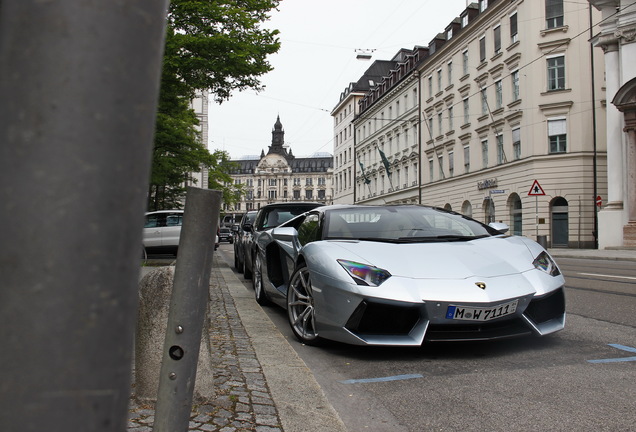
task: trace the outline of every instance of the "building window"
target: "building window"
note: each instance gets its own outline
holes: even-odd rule
[[[446,36],[448,41],[449,40],[453,37],[453,32],[451,27],[447,32]]]
[[[502,136],[501,134],[496,136],[497,148],[497,163],[500,164],[504,163],[505,158],[503,140],[503,134]]]
[[[453,76],[452,78],[453,66],[452,61],[449,61],[447,64],[447,73],[448,83],[449,85],[452,84]]]
[[[470,121],[469,103],[469,99],[467,98],[463,100],[464,120],[464,124],[468,124]]]
[[[449,161],[449,175],[451,178],[454,174],[454,152],[450,152],[448,153]]]
[[[452,131],[454,127],[453,124],[453,106],[450,106],[448,109],[448,119],[449,131]]]
[[[485,88],[481,90],[482,112],[482,115],[487,115],[489,111],[488,107],[487,94],[487,89]]]
[[[430,76],[428,78],[428,88],[429,96],[432,97],[433,97],[433,78],[434,77]]]
[[[442,91],[443,90],[442,77],[442,71],[440,68],[437,72],[438,90],[438,91]]]
[[[433,134],[433,117],[431,116],[428,121],[429,129],[430,139],[432,140],[434,135]]]
[[[563,0],[546,0],[546,27],[548,29],[561,27],[564,25],[564,21]]]
[[[567,151],[567,144],[566,121],[565,119],[557,119],[553,120],[548,120],[548,133],[550,149],[550,153],[563,153]]]
[[[501,80],[495,82],[496,98],[496,109],[500,109],[503,105],[502,84]]]
[[[438,125],[439,135],[442,135],[443,133],[443,116],[441,112],[439,113],[438,114]]]
[[[488,0],[479,0],[479,11],[481,12],[485,11],[488,7]]]
[[[479,39],[480,57],[480,62],[484,62],[486,59],[486,43],[485,36],[483,36]]]
[[[462,52],[462,59],[463,75],[467,75],[469,72],[469,59],[468,50],[466,50]]]
[[[495,55],[500,53],[501,51],[501,26],[499,25],[493,29],[494,45],[494,53]]]
[[[517,16],[517,12],[514,12],[514,13],[510,15],[509,20],[510,31],[511,43],[514,43],[518,41],[518,37]]]
[[[517,160],[521,158],[521,143],[520,128],[516,128],[512,130],[513,155],[515,160]]]
[[[565,63],[564,56],[558,56],[556,57],[548,58],[547,61],[548,85],[548,91],[560,90],[565,89]]]
[[[463,16],[462,16],[461,20],[461,24],[462,28],[466,27],[468,24],[468,16],[467,14]]]
[[[484,139],[481,143],[482,145],[482,167],[487,169],[488,165],[488,141]]]
[[[519,72],[518,70],[511,73],[512,91],[512,97],[513,101],[514,101],[518,100],[520,95],[519,82]]]
[[[430,182],[433,182],[434,180],[434,170],[433,172],[434,166],[433,159],[429,159],[429,176]]]
[[[268,195],[269,199],[276,199],[276,190],[270,190],[269,192],[268,190]]]
[[[463,149],[464,155],[464,163],[465,173],[471,172],[470,171],[470,149],[468,145],[466,147],[465,145]]]
[[[293,193],[293,197],[295,200],[299,200],[300,198],[300,190],[294,190]]]
[[[305,193],[305,198],[308,200],[312,200],[313,198],[313,191],[311,190],[306,190]]]
[[[320,200],[324,200],[326,198],[325,194],[325,190],[319,190],[318,193],[318,199]]]

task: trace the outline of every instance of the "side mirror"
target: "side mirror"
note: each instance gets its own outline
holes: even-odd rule
[[[298,234],[298,232],[295,228],[291,227],[279,227],[272,230],[272,237],[276,240],[289,242],[293,240]]]
[[[247,223],[242,226],[242,227],[245,232],[252,232],[253,230],[253,225],[251,223]]]
[[[507,224],[499,222],[492,222],[490,223],[489,224],[489,228],[490,227],[502,233],[502,234],[507,232],[509,231],[509,227]]]

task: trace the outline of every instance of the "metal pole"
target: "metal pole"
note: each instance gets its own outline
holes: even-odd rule
[[[153,430],[157,432],[168,432],[187,431],[190,417],[202,331],[207,306],[209,283],[215,239],[220,210],[221,192],[188,187],[186,204],[179,246],[179,254],[176,266],[160,376],[154,426]]]
[[[0,250],[0,339],[2,343],[0,393],[0,431],[124,431],[127,425],[142,232],[160,75],[167,1],[139,0],[135,2],[0,0],[0,212],[6,224]]]
[[[535,196],[535,220],[536,238],[538,242],[539,230],[538,227],[539,227],[538,208],[538,196]]]

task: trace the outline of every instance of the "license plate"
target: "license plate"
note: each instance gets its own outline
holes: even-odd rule
[[[454,305],[448,306],[446,317],[448,319],[476,321],[487,321],[513,314],[516,310],[518,304],[518,300],[492,307],[483,308],[477,307],[469,307]]]

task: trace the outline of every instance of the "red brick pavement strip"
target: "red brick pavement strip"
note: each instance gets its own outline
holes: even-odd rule
[[[207,399],[195,398],[191,415],[189,431],[207,431],[230,432],[244,431],[267,432],[279,432],[283,430],[279,416],[252,344],[238,316],[234,302],[220,274],[218,266],[214,265],[210,282],[210,300],[208,316],[211,366],[213,374],[214,390],[206,392],[210,395]],[[154,420],[154,406],[141,403],[135,399],[133,386],[129,411],[128,432],[151,432]]]

